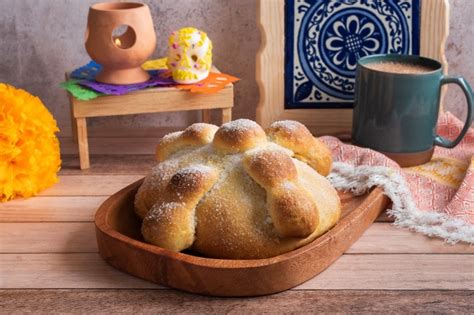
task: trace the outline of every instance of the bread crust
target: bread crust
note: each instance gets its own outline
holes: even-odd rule
[[[313,232],[318,223],[318,214],[316,205],[311,196],[297,181],[298,177],[297,170],[290,156],[281,151],[265,150],[247,153],[244,159],[244,167],[248,174],[261,186],[266,190],[267,207],[274,226],[279,235],[283,237],[307,237]]]
[[[183,131],[174,132],[163,137],[159,142],[156,149],[156,159],[160,162],[165,160],[173,154],[185,148],[190,148],[199,147],[208,143],[212,142],[213,139],[218,127],[214,125],[205,123],[195,123],[187,128]]]
[[[207,257],[241,259],[272,257],[307,244],[336,224],[340,216],[341,205],[337,193],[324,176],[317,172],[328,173],[332,161],[328,149],[301,124],[290,122],[271,124],[266,134],[259,125],[249,120],[239,120],[225,124],[219,128],[211,125],[196,127],[192,125],[182,132],[173,134],[160,142],[157,149],[157,158],[160,162],[146,178],[136,195],[135,208],[137,215],[143,219],[142,233],[147,242],[175,251],[190,249]],[[316,147],[304,148],[309,144]]]
[[[273,123],[267,128],[266,132],[269,138],[276,143],[284,147],[288,148],[294,152],[294,157],[308,164],[316,170],[323,176],[327,176],[331,170],[332,162],[331,152],[322,141],[314,137],[304,125],[296,121],[287,121],[278,121]]]
[[[193,244],[195,231],[195,208],[197,204],[203,196],[212,186],[216,181],[218,175],[216,171],[210,167],[201,165],[187,167],[179,170],[170,179],[164,189],[164,193],[160,201],[154,204],[143,220],[142,229],[142,234],[146,241],[174,251],[180,251],[189,247]]]
[[[242,152],[256,147],[266,142],[266,135],[264,130],[256,123],[250,120],[244,119],[239,119],[222,125],[217,131],[213,140],[213,147],[224,153],[230,153],[230,154]]]

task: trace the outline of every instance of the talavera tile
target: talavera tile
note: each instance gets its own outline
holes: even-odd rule
[[[402,54],[419,54],[419,0],[388,1],[368,0],[287,0],[285,4],[285,57],[286,61],[285,78],[285,92],[286,108],[352,108],[354,91],[355,71],[358,59],[368,55],[385,53]]]

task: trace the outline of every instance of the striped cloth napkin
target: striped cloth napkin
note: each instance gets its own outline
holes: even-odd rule
[[[382,154],[372,150],[358,147],[353,145],[345,144],[336,138],[327,136],[320,138],[331,148],[335,162],[329,179],[337,189],[351,191],[356,194],[365,194],[372,186],[380,186],[392,201],[391,209],[388,209],[388,214],[394,217],[396,226],[403,227],[431,236],[440,237],[450,243],[461,241],[474,244],[474,127],[470,129],[459,145],[452,149],[436,147],[432,160],[424,165],[406,168],[401,168],[393,161]],[[437,134],[453,140],[461,131],[464,124],[448,111],[439,117]]]

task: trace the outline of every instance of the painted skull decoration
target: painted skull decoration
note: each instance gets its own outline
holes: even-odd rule
[[[187,27],[174,32],[169,36],[168,67],[172,72],[173,80],[178,83],[185,84],[192,84],[207,78],[209,74],[212,62],[212,43],[206,33],[195,28]]]

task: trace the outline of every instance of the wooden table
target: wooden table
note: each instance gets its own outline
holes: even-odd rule
[[[86,101],[82,101],[75,98],[68,92],[71,110],[71,123],[78,145],[80,164],[80,169],[86,169],[90,167],[87,125],[87,118],[109,116],[182,111],[198,110],[202,112],[202,122],[209,122],[211,117],[211,110],[218,109],[221,111],[222,122],[227,122],[231,120],[234,92],[233,84],[228,84],[225,88],[217,93],[208,95],[193,93],[173,87],[158,87],[141,90],[118,96],[102,96],[92,100]],[[218,69],[213,67],[212,71],[219,73]],[[69,74],[66,72],[66,81],[69,80]]]
[[[120,131],[109,131],[90,137],[94,163],[90,169],[83,171],[79,170],[76,147],[70,138],[62,139],[63,167],[60,173],[60,182],[37,197],[25,200],[17,200],[0,204],[0,313],[35,311],[49,312],[113,312],[117,311],[136,312],[156,311],[173,313],[182,312],[290,312],[404,312],[472,313],[474,306],[474,247],[463,244],[452,246],[431,238],[393,227],[383,214],[352,247],[349,251],[319,276],[291,290],[270,296],[255,298],[214,298],[188,294],[155,285],[120,272],[107,265],[97,254],[93,218],[96,209],[109,195],[145,175],[154,162],[152,153],[158,137],[150,138],[151,131],[147,130],[121,137]]]

